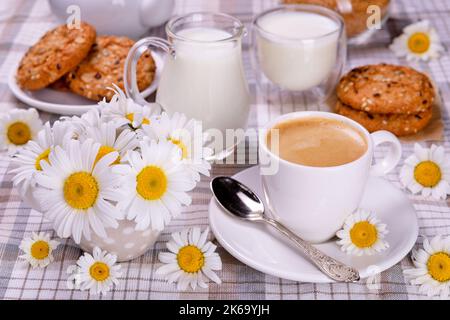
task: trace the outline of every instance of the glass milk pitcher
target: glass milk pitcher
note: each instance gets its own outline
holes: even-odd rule
[[[225,129],[245,129],[250,105],[250,95],[244,72],[242,60],[242,38],[245,34],[245,28],[239,20],[229,15],[218,13],[192,13],[184,16],[173,18],[166,26],[168,40],[152,37],[145,38],[137,42],[130,51],[125,67],[126,68],[125,87],[128,95],[140,104],[146,103],[137,90],[136,77],[136,65],[141,54],[149,47],[154,47],[164,50],[167,54],[157,93],[156,101],[167,113],[181,112],[192,118],[202,121],[203,129],[216,129],[225,137]],[[223,142],[223,149],[216,152],[232,149],[235,145],[234,141]]]

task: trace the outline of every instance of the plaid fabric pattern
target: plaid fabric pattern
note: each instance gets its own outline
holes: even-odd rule
[[[49,231],[56,237],[50,225],[41,215],[22,203],[17,192],[12,186],[9,159],[2,153],[0,160],[0,299],[318,299],[425,299],[416,286],[408,285],[401,270],[412,266],[409,256],[393,267],[381,274],[381,287],[377,290],[369,290],[364,282],[353,284],[314,284],[289,281],[263,274],[239,262],[219,246],[218,250],[223,262],[223,270],[217,273],[223,281],[222,285],[211,284],[209,288],[190,292],[177,292],[176,288],[155,274],[155,270],[159,265],[158,254],[164,247],[172,232],[191,226],[200,226],[204,229],[208,224],[208,204],[211,198],[208,178],[203,179],[192,193],[193,202],[178,219],[174,220],[164,231],[153,248],[140,257],[128,263],[122,263],[123,275],[119,285],[106,296],[94,297],[87,292],[68,290],[66,284],[66,269],[78,259],[82,252],[71,240],[64,240],[54,253],[55,261],[44,269],[33,269],[17,257],[21,254],[18,247],[21,240],[33,231]],[[14,98],[7,85],[8,76],[28,46],[32,45],[47,30],[59,22],[51,13],[47,1],[8,0],[0,2],[0,112],[25,106]],[[450,0],[393,0],[391,18],[385,27],[377,33],[368,46],[349,49],[347,69],[360,65],[379,62],[402,63],[387,48],[393,37],[397,36],[405,25],[421,19],[429,19],[437,29],[443,43],[448,48],[450,44]],[[251,127],[258,127],[280,114],[312,107],[295,104],[289,94],[280,95],[276,100],[264,101],[263,94],[257,90],[251,68],[248,37],[244,43],[244,62],[254,100],[249,121]],[[220,11],[236,16],[249,26],[253,15],[275,5],[277,0],[177,0],[175,15],[199,10]],[[420,234],[431,237],[437,234],[450,235],[450,201],[437,201],[409,195],[417,211],[420,225]],[[445,123],[445,141],[438,142],[450,153],[448,110],[450,106],[450,57],[447,53],[439,60],[428,63],[416,63],[411,66],[430,74],[438,85],[443,102],[442,116]],[[212,175],[232,175],[249,166],[245,165],[223,165],[214,165]],[[399,167],[386,178],[399,188]],[[404,159],[412,152],[413,144],[404,144]],[[164,30],[161,26],[150,31],[152,35],[164,36]],[[55,119],[57,116],[40,112],[42,120]],[[256,150],[255,141],[251,141],[249,149]],[[377,152],[376,157],[381,156],[382,150]],[[420,236],[417,245],[422,243]]]

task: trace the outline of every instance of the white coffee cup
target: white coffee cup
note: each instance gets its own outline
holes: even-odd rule
[[[378,131],[371,134],[363,127],[355,121],[333,113],[310,111],[286,114],[268,123],[260,133],[260,142],[259,146],[261,174],[263,187],[270,212],[273,218],[284,224],[303,239],[313,243],[319,243],[331,239],[341,227],[348,215],[358,208],[361,199],[369,176],[383,176],[396,167],[401,157],[401,145],[398,139],[388,131]],[[311,167],[289,162],[281,158],[269,149],[266,140],[268,131],[278,124],[293,119],[303,119],[305,118],[322,118],[338,120],[352,127],[363,135],[367,143],[367,150],[361,157],[354,161],[343,165],[328,167]],[[383,143],[389,144],[390,148],[384,158],[376,164],[372,164],[374,148]]]

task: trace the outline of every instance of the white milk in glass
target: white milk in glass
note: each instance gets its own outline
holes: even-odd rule
[[[262,17],[257,21],[260,28],[265,31],[263,36],[260,32],[257,37],[258,45],[258,51],[261,67],[267,78],[284,89],[299,91],[309,90],[323,82],[330,74],[336,62],[337,56],[339,32],[339,25],[331,19],[322,15],[308,12],[301,12],[290,11],[286,12],[275,12]]]
[[[177,32],[177,36],[187,40],[175,39],[173,44],[175,49],[175,58],[168,55],[159,86],[156,100],[167,112],[172,113],[177,111],[184,113],[188,116],[203,121],[203,129],[216,128],[223,132],[227,129],[245,128],[247,120],[250,101],[249,91],[243,70],[240,41],[219,41],[233,36],[229,32],[212,28],[189,28]]]

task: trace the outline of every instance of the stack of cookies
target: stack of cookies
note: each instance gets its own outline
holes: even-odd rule
[[[134,44],[133,40],[125,37],[109,36],[97,36],[94,27],[82,21],[79,28],[70,28],[66,25],[62,25],[46,33],[35,45],[30,48],[21,61],[17,73],[17,82],[21,88],[28,90],[38,90],[48,87],[58,90],[70,91],[92,100],[99,101],[105,98],[109,101],[114,93],[109,89],[114,84],[123,90],[124,86],[123,78],[124,66],[128,52]],[[154,78],[156,67],[150,52],[145,52],[139,60],[137,70],[138,90],[143,90],[151,84]]]
[[[283,0],[284,3],[289,4],[306,4],[323,6],[340,13],[345,22],[346,32],[348,37],[355,37],[368,29],[367,22],[369,17],[372,13],[369,9],[370,6],[377,6],[381,11],[381,16],[382,20],[387,14],[390,0]]]
[[[363,66],[353,69],[340,80],[337,89],[338,101],[336,107],[336,112],[354,120],[361,124],[370,132],[381,130],[387,130],[398,136],[405,136],[414,134],[425,128],[432,118],[432,108],[435,97],[435,92],[432,84],[427,76],[409,67],[383,64]]]

